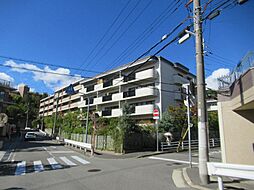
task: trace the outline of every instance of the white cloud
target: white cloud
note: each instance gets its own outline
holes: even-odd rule
[[[8,60],[10,61],[6,61],[4,65],[8,65],[8,66],[12,67],[12,70],[18,72],[22,73],[29,72],[30,72],[34,75],[32,76],[35,81],[43,81],[44,84],[48,87],[54,90],[55,90],[61,87],[69,84],[75,81],[80,79],[81,77],[78,75],[74,77],[72,76],[67,76],[70,74],[70,70],[68,69],[62,68],[52,69],[47,66],[46,66],[42,69],[36,66],[37,65],[30,64],[24,63],[26,64],[18,64],[12,60]],[[29,70],[27,70],[21,69],[19,68],[25,68]],[[58,74],[53,74],[55,73],[60,73]],[[40,72],[35,72],[38,71]],[[64,75],[59,75],[62,74]]]
[[[10,76],[5,73],[1,72],[0,72],[0,79],[12,82],[15,80]]]
[[[206,78],[206,81],[207,87],[212,89],[217,90],[218,88],[218,82],[217,78],[218,78],[222,76],[228,75],[230,72],[230,70],[226,68],[221,68],[219,69],[218,69],[214,71],[213,72],[211,75]]]
[[[42,71],[41,69],[34,65],[25,63],[23,64],[18,64],[12,60],[9,60],[5,62],[4,65],[12,67],[12,70],[17,72],[22,73],[29,72],[29,70],[37,70]],[[21,68],[25,68],[26,69],[21,69]]]

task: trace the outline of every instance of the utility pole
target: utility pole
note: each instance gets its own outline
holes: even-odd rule
[[[204,66],[203,47],[203,43],[202,28],[201,11],[200,0],[193,0],[194,24],[195,33],[196,51],[196,57],[197,79],[197,92],[198,114],[198,128],[199,150],[199,171],[200,179],[202,184],[207,184],[209,183],[209,179],[207,167],[207,163],[209,160],[208,155],[208,151],[207,122],[207,112],[206,108],[205,91],[205,79]]]
[[[26,117],[26,121],[25,128],[29,127],[28,126],[29,114],[29,109],[30,103],[28,101],[27,106],[27,110]]]
[[[87,143],[88,130],[88,126],[89,114],[90,100],[88,96],[87,95],[88,105],[87,109],[86,122],[86,128],[85,132],[86,136],[85,139],[85,143]]]
[[[56,126],[57,114],[58,108],[59,96],[60,92],[58,92],[56,104],[56,111],[54,117],[54,122],[53,126],[52,135],[56,134],[55,133]]]
[[[188,135],[189,147],[188,145],[189,151],[189,166],[192,167],[192,158],[191,143],[191,127],[190,112],[190,83],[187,87],[187,112],[188,128]]]

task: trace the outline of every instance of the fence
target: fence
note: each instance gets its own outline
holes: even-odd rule
[[[169,144],[166,142],[161,142],[161,149],[162,153],[164,151],[177,151],[178,147],[182,150],[187,150],[189,145],[189,142],[188,141],[184,141],[180,143],[180,146],[178,141],[174,142],[172,142]],[[218,138],[214,138],[209,140],[209,146],[212,147],[219,147],[220,145],[220,139]],[[192,140],[191,143],[191,149],[198,149],[198,140]]]
[[[234,69],[234,70],[230,72],[230,74],[218,78],[219,86],[219,90],[223,90],[229,88],[233,82],[239,78],[242,74],[246,72],[249,68],[254,67],[254,52],[250,51],[252,52],[248,52],[244,57],[237,65]]]
[[[109,136],[107,136],[97,135],[95,139],[95,149],[102,150],[114,150],[113,143],[113,139]],[[69,139],[75,141],[81,142],[85,142],[86,135],[84,134],[68,134],[63,132],[61,136],[62,137],[66,139]],[[87,143],[91,144],[91,135],[87,135]]]

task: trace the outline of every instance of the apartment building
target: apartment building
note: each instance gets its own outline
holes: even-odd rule
[[[13,104],[13,103],[10,99],[10,93],[15,90],[12,86],[11,88],[11,83],[10,81],[2,80],[1,78],[0,83],[0,113],[5,113],[6,111],[7,106]]]
[[[100,116],[109,118],[114,117],[118,117],[122,115],[122,108],[124,103],[128,103],[133,108],[131,116],[135,119],[147,122],[153,122],[152,118],[154,108],[158,108],[161,113],[165,111],[169,105],[178,105],[183,103],[183,95],[181,92],[181,84],[187,83],[191,80],[195,80],[195,76],[189,72],[189,69],[179,63],[173,63],[162,57],[147,57],[134,63],[130,63],[109,71],[100,74],[88,79],[83,79],[73,83],[74,88],[77,93],[70,96],[65,93],[66,86],[56,91],[55,94],[46,98],[41,100],[40,111],[40,115],[43,116],[52,115],[56,109],[56,101],[58,96],[58,112],[64,112],[77,109],[86,111],[89,106],[89,111],[96,111]]]
[[[59,113],[63,113],[63,114],[69,111],[79,110],[78,109],[78,107],[81,99],[81,95],[79,92],[81,89],[80,80],[73,82],[74,89],[76,93],[72,95],[70,95],[66,94],[65,89],[66,91],[67,86],[64,86],[57,90],[56,90],[54,94],[47,97],[41,100],[40,103],[39,116],[43,117],[50,116],[57,111]]]

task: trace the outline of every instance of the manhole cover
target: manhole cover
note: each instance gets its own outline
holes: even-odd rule
[[[92,169],[88,170],[88,172],[98,172],[102,170],[100,169]]]

